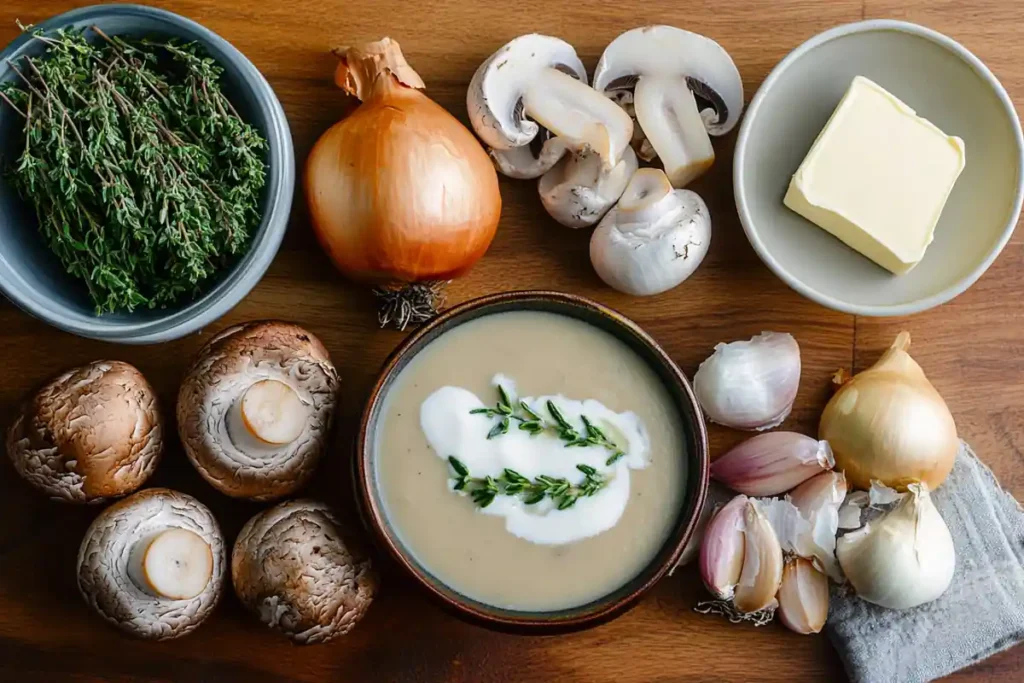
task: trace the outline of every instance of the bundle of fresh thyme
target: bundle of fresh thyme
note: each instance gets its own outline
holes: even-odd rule
[[[264,138],[238,115],[217,84],[223,70],[194,44],[134,42],[108,36],[93,26],[93,41],[82,32],[65,30],[33,36],[46,45],[45,55],[9,63],[21,81],[0,87],[0,99],[24,119],[23,151],[10,170],[16,189],[36,210],[40,231],[67,271],[85,282],[98,313],[164,306],[197,295],[208,281],[246,248],[259,219],[259,200],[266,178]]]
[[[579,464],[575,467],[586,476],[579,484],[573,484],[566,479],[541,475],[531,480],[512,469],[506,468],[498,478],[488,476],[481,478],[471,477],[467,466],[453,456],[449,456],[449,463],[455,475],[454,489],[458,491],[466,491],[479,507],[485,508],[491,504],[497,495],[521,496],[525,505],[534,505],[549,497],[554,501],[558,510],[564,510],[574,505],[580,497],[591,497],[607,484],[607,480],[598,473],[595,468],[584,464]]]

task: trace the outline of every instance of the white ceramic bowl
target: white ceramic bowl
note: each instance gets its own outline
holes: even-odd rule
[[[872,20],[836,27],[805,42],[780,62],[763,83],[750,103],[737,142],[734,166],[735,201],[744,230],[760,258],[793,289],[824,306],[849,313],[872,316],[908,315],[939,305],[962,293],[986,271],[1010,238],[1020,214],[1024,187],[1024,138],[1017,115],[1004,88],[982,62],[959,43],[930,29],[900,21]],[[782,201],[790,180],[855,75],[863,75],[880,84],[948,134],[960,136],[966,143],[966,166],[950,196],[923,261],[907,274],[895,277],[784,206]]]

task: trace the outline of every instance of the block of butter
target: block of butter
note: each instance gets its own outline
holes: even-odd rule
[[[950,192],[965,164],[965,145],[960,138],[947,135],[879,85],[866,78],[857,75],[792,179],[784,200],[784,204],[894,274],[906,273],[920,261],[933,238],[934,230]]]

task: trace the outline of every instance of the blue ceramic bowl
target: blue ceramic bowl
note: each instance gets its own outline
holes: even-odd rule
[[[232,309],[255,286],[272,262],[286,230],[295,184],[294,150],[285,114],[271,87],[253,64],[225,40],[191,20],[160,9],[133,5],[106,5],[78,9],[53,18],[37,26],[43,31],[96,26],[109,35],[178,39],[197,42],[225,69],[220,81],[226,95],[244,119],[257,128],[268,142],[267,160],[268,172],[261,207],[262,221],[254,233],[249,250],[205,288],[197,300],[162,309],[137,309],[131,313],[96,315],[83,283],[69,276],[41,238],[34,211],[0,175],[0,289],[9,300],[32,315],[63,330],[86,337],[121,343],[139,344],[169,341],[197,331]],[[21,118],[6,105],[0,105],[0,168],[6,169],[20,149]],[[17,78],[6,61],[43,53],[43,45],[23,34],[0,53],[0,83]]]

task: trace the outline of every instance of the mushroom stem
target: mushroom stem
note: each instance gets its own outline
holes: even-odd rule
[[[655,168],[641,168],[635,172],[626,187],[618,203],[617,208],[623,224],[655,222],[666,211],[667,205],[676,201],[673,195],[673,187],[665,173]]]
[[[642,76],[636,85],[634,104],[638,124],[662,161],[667,175],[673,187],[681,188],[704,173],[714,163],[715,153],[695,96],[682,79],[662,76]]]
[[[156,597],[174,600],[187,600],[195,597],[204,591],[212,576],[213,570],[213,557],[211,547],[203,538],[191,531],[181,528],[171,528],[150,535],[137,542],[132,548],[129,559],[128,572],[133,583],[141,590]]]
[[[301,435],[309,419],[309,409],[293,388],[281,381],[265,379],[252,384],[235,403],[230,412],[228,428],[235,445],[257,446],[279,446],[291,443]]]

